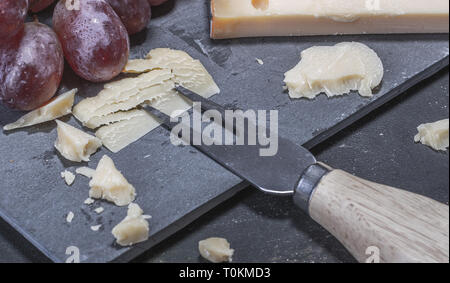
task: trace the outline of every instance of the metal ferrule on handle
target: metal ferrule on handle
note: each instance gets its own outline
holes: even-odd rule
[[[319,164],[313,164],[306,169],[303,173],[298,183],[294,192],[293,199],[295,204],[302,209],[305,213],[309,215],[309,205],[312,194],[322,178],[328,173],[331,172],[326,168]]]

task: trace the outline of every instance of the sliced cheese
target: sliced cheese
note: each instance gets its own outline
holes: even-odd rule
[[[85,176],[85,177],[92,178],[95,172],[95,170],[88,167],[80,167],[75,170],[75,171],[77,174]]]
[[[382,62],[376,53],[364,44],[353,42],[345,42],[332,46],[317,46],[306,49],[301,54],[301,62],[291,70],[285,73],[285,77],[284,81],[289,91],[290,98],[299,98],[303,97],[311,99],[323,92],[329,97],[348,93],[353,90],[358,90],[361,96],[369,97],[372,96],[372,89],[376,87],[380,84],[383,77],[384,71]]]
[[[211,0],[212,17],[211,24],[211,37],[216,39],[244,37],[277,36],[326,35],[337,34],[370,34],[405,33],[449,33],[449,0],[443,0],[306,0]]]
[[[130,118],[101,128],[97,130],[96,135],[102,142],[104,146],[114,153],[118,152],[130,144],[136,141],[160,125],[159,121],[145,111],[143,110],[137,110],[139,114],[133,113]]]
[[[158,48],[152,50],[147,54],[146,59],[130,60],[125,67],[124,72],[137,73],[147,72],[157,68],[170,69],[174,76],[173,81],[207,98],[220,92],[220,90],[211,76],[199,60],[193,59],[190,55],[183,51],[164,48]]]
[[[72,107],[74,103],[74,97],[78,89],[74,89],[72,90],[60,95],[47,104],[35,110],[28,113],[15,122],[4,126],[3,129],[6,130],[11,130],[30,126],[54,120],[63,116],[70,114],[72,111]]]
[[[449,146],[449,119],[445,119],[432,123],[421,124],[418,128],[418,134],[414,138],[414,142],[419,142],[432,148],[438,150],[445,151]]]
[[[199,242],[199,251],[202,257],[213,263],[231,262],[233,254],[234,254],[234,250],[230,248],[230,244],[226,239],[222,238],[212,237]]]
[[[135,189],[116,168],[112,159],[105,155],[104,155],[100,161],[92,178],[89,184],[90,188],[89,195],[90,198],[99,199],[105,199],[116,204],[118,206],[124,206],[130,204],[136,197]]]
[[[117,243],[122,246],[130,246],[137,243],[142,242],[147,240],[149,236],[149,224],[146,218],[143,214],[143,210],[136,203],[130,203],[128,209],[127,216],[118,224],[112,229],[112,233],[116,239]]]
[[[61,172],[61,176],[65,181],[68,186],[70,186],[74,183],[75,179],[75,175],[69,171],[67,170],[63,171],[65,172]]]
[[[101,141],[97,138],[90,135],[76,128],[58,120],[56,120],[57,126],[58,137],[55,143],[55,147],[61,154],[65,158],[72,161],[76,162],[89,161],[89,157],[96,152],[98,148],[102,145]]]

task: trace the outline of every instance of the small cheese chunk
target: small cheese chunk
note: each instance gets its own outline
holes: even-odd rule
[[[213,237],[199,242],[199,251],[202,257],[214,263],[231,262],[234,251],[233,249],[230,249],[230,244],[226,239]]]
[[[124,206],[130,204],[135,198],[135,189],[116,168],[112,159],[105,155],[104,154],[97,167],[92,179],[89,184],[90,188],[89,194],[90,198],[101,199],[105,199],[116,204],[118,206]]]
[[[3,130],[11,130],[30,126],[54,120],[63,116],[70,114],[72,111],[72,107],[74,103],[74,97],[78,89],[74,89],[70,91],[60,95],[47,104],[35,110],[28,113],[15,122],[4,126]]]
[[[104,210],[104,208],[103,207],[99,207],[93,210],[98,214],[102,213]]]
[[[89,161],[89,157],[96,152],[99,147],[101,147],[101,141],[97,138],[85,133],[82,131],[70,125],[60,121],[56,119],[57,125],[58,137],[55,144],[56,149],[60,152],[62,156],[69,160],[76,162]]]
[[[71,223],[74,217],[74,213],[71,211],[67,214],[66,218],[66,222],[68,223]]]
[[[299,64],[291,70],[286,73],[284,81],[289,90],[289,94],[291,98],[307,98],[312,99],[323,92],[329,97],[346,94],[353,90],[358,90],[361,96],[372,97],[372,89],[376,87],[380,84],[384,74],[383,65],[377,54],[371,49],[364,44],[353,42],[345,42],[332,46],[319,46],[308,48],[301,53],[301,60]]]
[[[158,68],[169,69],[174,75],[173,81],[178,84],[182,85],[198,94],[207,98],[220,92],[220,90],[211,76],[199,60],[193,59],[190,55],[183,51],[166,48],[158,48],[152,50],[147,54],[146,59],[130,60],[125,67],[124,72],[137,73],[147,72]]]
[[[77,168],[75,172],[80,175],[82,175],[89,178],[92,178],[95,172],[95,170],[88,167],[81,167]]]
[[[65,181],[68,186],[70,186],[74,183],[75,177],[75,175],[69,171],[67,170],[63,171],[65,172],[61,172],[61,176]]]
[[[438,150],[445,151],[449,146],[449,119],[445,119],[432,123],[423,124],[418,127],[418,134],[414,138],[414,142],[419,142],[432,148]]]
[[[95,200],[91,198],[87,198],[84,202],[84,204],[89,205],[94,203],[95,201]]]
[[[328,35],[343,34],[375,34],[398,33],[449,33],[449,0],[443,0],[310,0],[211,0],[211,37],[217,39],[243,37],[278,36]]]
[[[109,150],[115,153],[119,152],[121,150],[130,144],[136,141],[160,125],[159,121],[152,116],[144,110],[136,110],[138,111],[137,115],[133,114],[128,120],[124,120],[101,128],[97,130],[96,135]]]
[[[90,230],[97,232],[95,231],[99,231],[99,229],[103,226],[101,225],[97,225],[89,227],[92,229]]]
[[[149,236],[149,224],[141,208],[137,204],[131,203],[128,208],[127,216],[118,224],[113,228],[112,233],[116,239],[117,243],[122,246],[130,246],[137,243],[142,242],[147,240]]]

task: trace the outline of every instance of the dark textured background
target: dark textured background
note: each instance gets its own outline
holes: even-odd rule
[[[412,142],[418,124],[448,117],[448,70],[427,81],[361,121],[314,149],[319,159],[333,166],[372,180],[414,191],[448,203],[448,153],[439,153]],[[299,212],[292,204],[290,198],[280,198],[264,195],[250,188],[244,191],[212,211],[182,231],[140,257],[137,261],[199,261],[196,247],[198,240],[211,236],[225,236],[236,250],[235,261],[351,261],[352,259],[336,240]],[[198,5],[202,10],[192,9],[185,0],[179,0],[179,5],[166,16],[155,19],[152,33],[158,39],[165,38],[168,46],[187,45],[189,49],[207,55],[217,67],[213,70],[221,86],[246,78],[268,76],[266,81],[272,85],[282,79],[281,72],[297,62],[279,62],[278,58],[269,56],[277,46],[284,46],[280,52],[293,54],[309,45],[324,41],[330,44],[339,39],[332,37],[310,38],[306,44],[300,40],[266,39],[259,43],[255,40],[227,41],[210,45],[205,32],[206,28],[192,28],[196,21],[188,21],[192,13],[204,13],[205,6]],[[354,95],[328,101],[322,96],[314,102],[290,102],[285,95],[260,98],[249,96],[238,101],[228,101],[226,95],[238,95],[237,91],[214,97],[220,103],[256,107],[264,105],[276,106],[287,113],[294,113],[292,117],[282,117],[281,131],[289,137],[307,140],[299,129],[297,124],[308,119],[303,111],[294,111],[306,103],[311,107],[318,104],[324,107],[314,118],[323,118],[324,112],[335,118],[340,105],[353,105],[357,108],[348,109],[350,114],[367,101]],[[399,50],[394,50],[395,46],[406,50],[410,56],[399,58],[400,63],[387,62],[388,70],[384,87],[398,84],[399,77],[415,73],[411,68],[403,70],[401,66],[414,62],[431,62],[434,43],[444,47],[441,52],[448,54],[448,44],[441,45],[427,36],[420,36],[418,41],[394,36],[364,36],[362,40],[375,47],[383,58],[400,56]],[[8,225],[0,221],[0,261],[42,261],[46,259],[41,254]],[[46,162],[53,160],[54,166],[63,168],[71,165],[54,158],[54,153],[50,151],[33,159],[46,167]],[[148,50],[147,40],[141,41],[139,36],[133,40],[134,56],[140,56]],[[215,178],[207,182],[202,181],[202,186],[213,195],[221,191],[217,186],[219,179]],[[167,150],[162,133],[149,135],[144,141],[157,144]],[[66,86],[76,85],[90,94],[98,87],[66,79]],[[195,185],[195,179],[189,184],[176,179],[167,184],[161,175],[161,183],[170,188]],[[240,85],[247,92],[264,91],[264,85]],[[119,162],[125,164],[136,161],[125,153]],[[235,182],[225,173],[220,175],[223,184]],[[262,58],[266,63],[262,68],[254,62],[253,56]],[[151,205],[156,201],[164,208],[164,202],[153,200],[148,205],[150,209],[160,209]],[[166,217],[169,222],[179,216],[168,213]],[[211,163],[201,165],[211,173]],[[67,197],[68,192],[60,192],[57,198]],[[72,201],[81,197],[73,191]],[[152,157],[163,158],[164,154],[155,153]],[[183,200],[189,199],[189,192],[184,192]],[[305,129],[311,134],[324,129],[319,128],[313,131]],[[139,172],[135,172],[132,178],[139,179]],[[90,211],[85,211],[84,217],[92,216]],[[65,222],[62,214],[56,222]],[[44,130],[51,131],[53,126],[47,125]],[[186,204],[181,203],[179,208],[186,209]],[[150,46],[156,46],[157,42],[150,42]],[[168,42],[171,37],[176,37],[173,42]],[[192,160],[185,155],[184,161]],[[171,6],[166,4],[161,10]],[[327,119],[325,125],[331,125]],[[37,150],[43,145],[36,145]],[[356,37],[345,37],[349,40]],[[102,221],[97,218],[91,221]],[[5,205],[8,199],[3,199]]]

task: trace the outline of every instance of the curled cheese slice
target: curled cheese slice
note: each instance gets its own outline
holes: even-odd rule
[[[444,119],[439,121],[432,123],[421,124],[418,128],[418,134],[414,138],[414,142],[419,142],[432,148],[438,150],[445,151],[449,146],[449,119]]]
[[[3,129],[7,131],[30,126],[54,120],[63,116],[70,114],[72,111],[72,107],[74,103],[74,97],[78,89],[74,89],[72,90],[60,95],[51,101],[47,104],[39,108],[28,113],[15,122],[4,126]]]
[[[65,158],[72,161],[76,162],[89,161],[89,157],[96,152],[98,148],[102,145],[101,141],[97,138],[86,133],[76,128],[56,119],[58,136],[55,143],[55,147],[61,154]]]
[[[346,42],[331,46],[317,46],[306,49],[301,54],[301,62],[291,70],[285,73],[285,77],[284,81],[288,89],[291,98],[305,98],[314,99],[319,93],[324,93],[329,97],[346,94],[353,90],[358,90],[361,96],[372,97],[372,89],[378,86],[381,82],[384,72],[383,65],[377,54],[371,49],[363,44],[355,42]]]
[[[129,73],[139,73],[148,72],[157,69],[169,69],[174,75],[173,81],[207,98],[215,94],[220,93],[220,89],[216,84],[211,76],[199,60],[193,59],[190,55],[183,51],[166,48],[158,48],[150,51],[147,55],[145,59],[130,60],[125,67],[124,72]]]
[[[116,168],[112,159],[105,155],[104,155],[100,161],[92,178],[89,184],[90,188],[89,195],[90,198],[99,199],[105,199],[119,206],[124,206],[130,204],[135,198],[135,189]]]
[[[214,237],[203,240],[199,242],[199,251],[202,257],[214,263],[228,262],[232,262],[232,257],[234,253],[234,250],[230,248],[230,244],[226,239]]]
[[[128,209],[127,216],[118,224],[112,229],[112,233],[116,239],[117,243],[122,246],[129,246],[147,240],[149,236],[149,224],[146,218],[143,214],[143,210],[136,203],[130,203]]]

